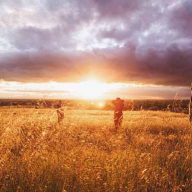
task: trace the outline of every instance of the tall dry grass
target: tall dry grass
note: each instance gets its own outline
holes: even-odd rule
[[[0,191],[5,192],[58,192],[130,192],[178,192],[182,191],[187,192],[192,192],[192,129],[188,121],[187,115],[164,112],[125,112],[123,127],[116,133],[112,132],[113,126],[113,112],[106,111],[70,110],[66,112],[64,122],[58,126],[56,111],[51,109],[0,109]]]

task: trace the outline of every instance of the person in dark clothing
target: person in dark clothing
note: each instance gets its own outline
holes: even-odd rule
[[[123,112],[124,104],[124,100],[120,99],[121,98],[116,98],[116,100],[113,100],[114,108],[114,120],[115,130],[116,130],[121,126],[123,118]]]

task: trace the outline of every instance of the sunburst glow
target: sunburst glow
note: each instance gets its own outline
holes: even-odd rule
[[[114,83],[102,81],[101,79],[91,77],[78,82],[59,82],[31,83],[14,82],[12,81],[7,82],[0,79],[0,88],[1,92],[0,97],[3,98],[32,98],[53,99],[51,98],[58,99],[81,99],[93,101],[91,100],[97,100],[95,103],[97,107],[102,108],[103,106],[103,101],[108,99],[113,99],[116,97],[122,97],[130,99],[138,98],[139,99],[144,99],[148,98],[151,91],[152,90],[157,93],[158,93],[158,97],[149,97],[155,99],[162,99],[162,92],[168,92],[173,98],[176,92],[179,94],[180,98],[186,98],[184,94],[188,90],[181,87],[172,87],[168,86],[166,87],[150,85],[146,85],[129,83]],[[102,101],[101,103],[98,102]]]
[[[101,101],[97,103],[98,108],[104,108],[106,104],[104,101]]]
[[[93,100],[96,99],[103,99],[105,97],[105,93],[107,89],[108,89],[107,84],[97,80],[93,79],[91,79],[77,83],[74,87],[75,90],[73,90],[77,95],[78,98],[85,99]]]

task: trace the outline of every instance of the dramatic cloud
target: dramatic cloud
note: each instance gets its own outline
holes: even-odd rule
[[[24,0],[5,0],[7,1],[0,1],[1,14],[0,12],[0,78],[9,81],[41,82],[46,81],[75,81],[88,74],[95,74],[104,78],[109,81],[122,82],[137,82],[142,83],[164,85],[188,86],[192,78],[192,4],[190,0],[155,0],[117,0],[51,0],[34,0],[30,1]]]

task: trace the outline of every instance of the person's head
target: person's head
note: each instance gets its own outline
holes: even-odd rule
[[[118,96],[116,99],[117,100],[121,100]]]
[[[62,106],[62,102],[63,101],[59,100],[56,105],[57,108],[61,108]]]

